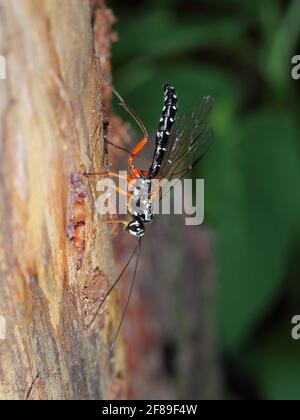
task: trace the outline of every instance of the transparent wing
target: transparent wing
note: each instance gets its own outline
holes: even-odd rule
[[[213,106],[214,100],[210,95],[202,98],[201,102],[188,114],[183,116],[179,115],[175,122],[169,139],[167,148],[159,175],[159,179],[167,179],[170,181],[175,178],[181,179],[185,177],[201,159],[209,147],[212,141],[213,133],[209,125],[209,118]],[[160,194],[160,199],[164,194],[164,190]]]
[[[210,115],[214,101],[211,96],[206,96],[201,101],[190,113],[184,116],[179,116],[176,120],[168,142],[167,149],[163,160],[161,169],[159,173],[159,178],[164,178],[171,179],[182,170],[193,166],[193,162],[203,155],[211,143],[212,137],[212,132],[208,125]]]

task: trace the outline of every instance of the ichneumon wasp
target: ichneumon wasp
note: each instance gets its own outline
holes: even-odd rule
[[[131,151],[121,146],[108,141],[113,146],[128,153],[128,181],[134,184],[132,195],[139,199],[143,196],[144,202],[143,210],[137,210],[131,206],[129,199],[127,204],[128,220],[112,220],[107,223],[123,224],[128,233],[137,238],[136,245],[128,261],[99,304],[92,319],[91,324],[95,321],[102,306],[111,292],[119,282],[136,254],[134,272],[126,304],[110,350],[112,352],[125,317],[135,283],[141,247],[141,239],[145,232],[145,225],[153,222],[152,203],[154,196],[151,190],[151,183],[153,179],[183,179],[198,164],[211,144],[212,138],[212,131],[209,125],[209,119],[214,100],[211,96],[204,96],[199,104],[187,115],[177,115],[177,94],[175,88],[169,84],[164,85],[164,103],[156,135],[153,157],[148,170],[143,170],[134,164],[134,159],[140,159],[139,154],[149,141],[149,137],[146,128],[140,119],[112,86],[112,91],[120,101],[120,105],[129,113],[139,126],[143,134],[143,138]],[[119,177],[115,172],[100,172],[86,173],[85,176],[100,175]],[[163,192],[161,192],[156,199],[162,199]]]

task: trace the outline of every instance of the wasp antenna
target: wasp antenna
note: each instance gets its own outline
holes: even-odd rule
[[[136,252],[139,247],[139,241],[138,241],[129,259],[119,275],[112,285],[108,290],[98,306],[96,311],[91,321],[88,326],[89,327],[93,324],[97,317],[103,305],[108,297],[112,291],[114,289],[121,279],[127,268],[131,262]]]
[[[134,271],[133,277],[130,288],[125,307],[123,311],[121,319],[119,323],[119,325],[112,343],[110,347],[109,354],[111,357],[114,350],[116,342],[122,326],[124,320],[128,309],[132,294],[136,278],[139,259],[140,255],[141,247],[141,238],[139,238],[137,242],[137,245],[135,251],[138,250]]]
[[[105,81],[110,87],[113,93],[118,99],[121,103],[119,105],[123,107],[135,121],[143,133],[145,137],[149,137],[146,129],[142,121],[141,120],[133,110],[114,87],[109,77],[104,73],[102,68],[101,66],[101,62],[100,57],[96,56],[97,61],[98,59],[100,71],[102,76]]]

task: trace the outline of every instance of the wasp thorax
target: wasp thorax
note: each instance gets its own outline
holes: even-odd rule
[[[153,219],[153,216],[151,202],[151,180],[144,178],[138,178],[131,182],[129,189],[132,195],[128,203],[128,211],[133,217],[134,215],[135,220],[139,220],[143,223],[151,223]]]

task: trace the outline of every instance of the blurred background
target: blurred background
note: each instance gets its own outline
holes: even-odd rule
[[[114,27],[120,39],[114,44],[112,57],[114,84],[143,120],[151,134],[155,133],[161,109],[163,83],[167,81],[177,87],[181,112],[186,112],[206,94],[215,96],[212,124],[215,134],[214,143],[194,175],[205,180],[205,225],[196,228],[186,227],[180,217],[157,220],[144,239],[137,288],[130,311],[126,328],[129,356],[128,365],[131,370],[131,396],[137,398],[300,399],[300,343],[291,339],[291,318],[300,312],[300,187],[300,129],[299,125],[300,83],[291,78],[292,56],[300,53],[300,1],[254,0],[248,2],[237,0],[129,0],[125,2],[106,0],[118,19]],[[130,118],[116,109],[125,120]]]

